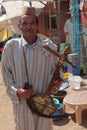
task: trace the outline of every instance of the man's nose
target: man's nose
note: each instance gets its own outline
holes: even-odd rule
[[[27,28],[30,29],[31,28],[31,24],[27,24]]]

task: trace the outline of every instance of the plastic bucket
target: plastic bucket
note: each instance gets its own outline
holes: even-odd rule
[[[76,90],[80,89],[81,84],[82,80],[83,79],[79,76],[72,76],[67,80],[69,81],[69,85],[72,89],[76,89]]]

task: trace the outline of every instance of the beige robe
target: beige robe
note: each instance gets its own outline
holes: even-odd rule
[[[33,115],[31,111],[28,107],[25,100],[21,98],[21,99],[18,98],[16,94],[17,89],[22,88],[24,84],[27,80],[25,65],[24,57],[23,52],[23,47],[26,57],[27,63],[28,77],[29,83],[33,85],[35,90],[40,93],[45,93],[46,89],[47,89],[48,83],[52,75],[53,70],[55,65],[54,65],[56,58],[50,53],[42,47],[45,43],[46,44],[55,50],[56,49],[56,45],[55,45],[48,39],[46,39],[44,40],[38,37],[37,41],[32,45],[30,45],[26,42],[24,38],[23,37],[18,39],[13,39],[9,41],[8,42],[6,45],[2,55],[2,69],[3,79],[5,84],[6,90],[12,101],[13,105],[14,114],[15,122],[15,130],[53,130],[53,123],[52,119],[43,118],[38,116],[34,114]]]

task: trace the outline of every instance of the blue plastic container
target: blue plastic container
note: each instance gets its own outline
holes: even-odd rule
[[[63,118],[61,115],[63,115],[63,104],[59,103],[58,106],[58,110],[52,115],[55,116],[60,116],[58,117],[53,118],[53,121],[57,121]]]

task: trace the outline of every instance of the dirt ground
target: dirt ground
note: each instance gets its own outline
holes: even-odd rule
[[[6,96],[5,89],[3,83],[1,72],[1,68],[0,71],[0,130],[14,130],[14,123],[12,109],[12,104],[10,100],[7,95]],[[83,122],[82,126],[80,126],[75,123],[75,119],[73,115],[73,119],[67,118],[63,118],[59,120],[54,122],[54,130],[87,130],[87,112],[84,112],[82,118],[83,116]]]

